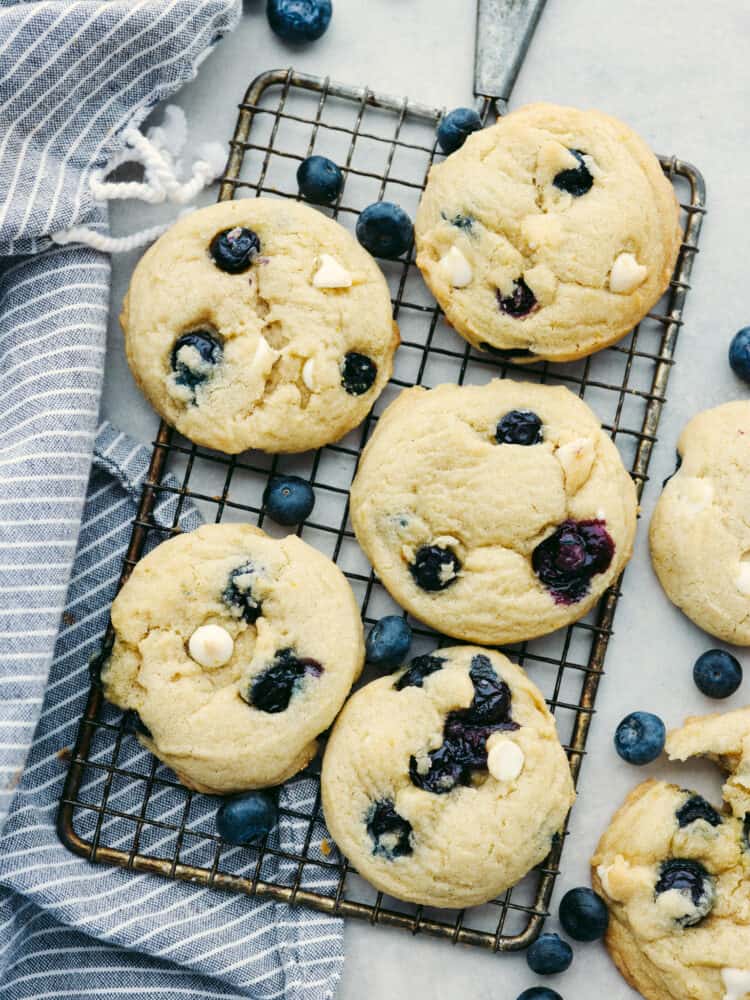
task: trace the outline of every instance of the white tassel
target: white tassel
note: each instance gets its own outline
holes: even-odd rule
[[[89,183],[93,198],[99,202],[118,200],[139,200],[150,204],[171,203],[185,205],[222,174],[225,161],[225,151],[219,143],[209,142],[197,147],[189,178],[183,180],[184,168],[181,158],[188,136],[186,116],[180,107],[169,105],[165,108],[163,125],[151,127],[146,135],[134,128],[127,129],[122,135],[126,146],[112,157],[106,168],[92,172]],[[82,243],[106,253],[126,252],[152,242],[168,228],[167,224],[151,227],[126,237],[112,237],[81,225],[51,235],[52,240],[57,244]],[[132,162],[139,163],[144,167],[144,181],[113,182],[105,179],[123,164]]]

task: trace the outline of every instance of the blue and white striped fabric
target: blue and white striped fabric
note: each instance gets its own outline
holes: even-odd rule
[[[92,865],[66,852],[55,837],[54,816],[65,773],[57,752],[72,743],[87,688],[86,661],[103,633],[147,455],[144,449],[106,426],[99,435],[93,473],[91,467],[102,381],[110,272],[106,256],[79,246],[52,247],[49,234],[79,224],[107,233],[106,207],[90,198],[87,178],[119,150],[123,129],[140,123],[149,110],[191,76],[212,45],[237,22],[240,0],[62,0],[0,4],[0,1000],[107,995],[157,998],[246,997],[312,1000],[333,995],[342,963],[342,923],[313,913]],[[303,805],[313,792],[303,778],[283,789],[285,805]],[[299,847],[294,823],[281,823],[278,837],[289,848]],[[174,814],[168,795],[154,805],[165,818]],[[173,509],[167,499],[156,514],[171,521]],[[198,523],[195,511],[184,511],[184,527]],[[121,789],[123,810],[133,806]]]

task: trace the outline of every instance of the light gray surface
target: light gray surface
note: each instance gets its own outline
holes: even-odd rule
[[[510,106],[538,99],[601,108],[629,121],[658,152],[673,153],[698,165],[708,181],[709,209],[669,394],[644,500],[637,551],[627,574],[590,740],[553,909],[566,887],[587,882],[587,861],[604,823],[628,789],[642,778],[659,774],[718,794],[719,783],[710,767],[677,769],[660,763],[637,771],[620,762],[610,744],[614,726],[627,711],[640,707],[661,713],[670,726],[688,714],[716,708],[691,685],[691,666],[698,653],[714,644],[668,604],[652,574],[647,554],[646,527],[663,478],[673,469],[675,440],[684,421],[698,410],[748,393],[726,364],[726,348],[733,331],[748,323],[746,210],[748,133],[745,103],[750,83],[746,46],[750,31],[750,6],[743,0],[708,6],[704,1],[603,3],[599,0],[549,0]],[[338,0],[330,31],[318,43],[295,52],[276,41],[266,26],[263,2],[248,2],[240,29],[220,45],[177,101],[186,109],[194,139],[225,139],[232,129],[236,105],[248,81],[263,69],[288,65],[442,105],[470,103],[475,10],[472,0]],[[510,1000],[535,981],[521,956],[497,956],[352,922],[347,929],[347,963],[339,998],[386,997],[438,1000],[459,997]],[[113,318],[104,401],[104,415],[145,441],[152,436],[157,420],[134,386],[124,358],[120,334]],[[578,945],[571,970],[546,982],[569,1000],[635,996],[622,982],[599,945]],[[126,232],[159,219],[158,209],[127,205],[113,211],[114,231]],[[115,260],[113,316],[117,313],[137,253]],[[736,707],[746,702],[749,681],[725,707]],[[748,670],[750,656],[740,654]]]

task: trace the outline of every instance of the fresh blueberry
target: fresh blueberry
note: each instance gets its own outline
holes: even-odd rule
[[[487,768],[486,743],[492,732],[518,729],[518,724],[511,719],[511,693],[508,685],[497,676],[488,657],[478,653],[472,658],[469,676],[474,687],[474,699],[468,708],[450,712],[446,717],[443,732],[443,742],[440,747],[425,756],[411,757],[409,767],[410,779],[415,786],[434,794],[448,793],[458,785],[470,786],[473,773]]]
[[[447,113],[440,122],[437,132],[438,145],[447,154],[453,153],[463,145],[468,135],[482,128],[482,122],[478,113],[471,108],[459,107]]]
[[[504,360],[525,359],[531,359],[537,356],[534,352],[527,348],[499,348],[492,345],[487,342],[481,342],[479,346],[481,350],[485,351],[496,357]]]
[[[236,617],[241,617],[249,624],[254,624],[262,613],[261,603],[252,596],[252,585],[255,571],[252,563],[246,563],[233,570],[230,574],[229,579],[222,595],[222,599]]]
[[[221,362],[223,355],[222,345],[211,332],[203,330],[197,330],[181,335],[174,344],[171,355],[171,366],[174,373],[176,383],[193,391],[209,379],[215,367]]]
[[[526,953],[527,963],[532,971],[539,975],[553,975],[565,971],[571,964],[573,957],[573,951],[569,944],[554,933],[543,933],[531,944]]]
[[[300,163],[297,172],[297,180],[300,193],[311,202],[318,204],[330,204],[336,201],[343,187],[344,177],[342,172],[336,163],[326,157],[315,155],[307,158]]]
[[[700,655],[694,666],[693,673],[695,684],[704,695],[716,699],[722,699],[730,696],[736,692],[742,682],[743,674],[742,668],[738,660],[732,654],[720,649],[711,649]]]
[[[560,922],[568,935],[579,941],[593,941],[602,937],[608,927],[609,915],[607,907],[603,899],[588,887],[578,887],[568,891],[562,898],[559,909]]]
[[[413,849],[411,841],[412,827],[410,823],[396,812],[394,804],[390,799],[385,799],[375,802],[367,813],[366,822],[367,831],[373,842],[373,854],[392,860],[396,857],[412,854]]]
[[[370,389],[375,381],[377,374],[377,367],[374,361],[366,355],[352,351],[345,355],[341,368],[341,380],[345,391],[352,395],[362,395]]]
[[[315,504],[315,495],[312,487],[309,482],[297,476],[285,475],[278,475],[270,478],[264,491],[263,498],[263,506],[269,516],[277,523],[283,525],[296,525],[308,518]]]
[[[332,0],[267,0],[267,16],[271,28],[282,39],[289,42],[303,42],[316,40],[324,34],[330,23],[332,12]]]
[[[398,205],[388,202],[376,202],[366,207],[359,216],[356,226],[356,235],[362,246],[374,256],[391,259],[397,258],[410,247],[413,236],[413,224],[407,213]]]
[[[247,702],[261,711],[274,714],[286,710],[293,695],[305,676],[319,677],[324,670],[319,662],[311,658],[299,658],[290,647],[276,652],[273,663],[252,680],[247,698]]]
[[[721,825],[722,819],[720,815],[702,796],[696,794],[689,797],[676,813],[676,816],[680,829],[698,820],[702,820],[714,827]]]
[[[519,277],[513,284],[513,290],[509,296],[503,296],[500,290],[496,289],[496,298],[501,311],[513,318],[522,319],[529,315],[537,308],[538,304],[536,297],[523,278]]]
[[[239,794],[226,799],[217,811],[216,824],[220,837],[229,843],[238,845],[257,842],[267,836],[277,822],[277,808],[274,796],[268,792],[259,790]]]
[[[536,546],[532,554],[532,565],[541,582],[549,589],[557,604],[571,604],[580,600],[588,594],[592,577],[606,571],[610,564],[615,550],[615,544],[607,531],[603,520],[572,521],[566,520],[549,536]]]
[[[532,987],[525,990],[518,996],[517,1000],[563,1000],[560,994],[553,990],[546,987]]]
[[[688,899],[694,911],[677,919],[677,923],[683,926],[694,926],[706,917],[713,907],[716,893],[714,880],[701,863],[691,859],[675,858],[663,862],[660,867],[659,877],[655,885],[655,896],[675,889]]]
[[[554,177],[553,183],[557,188],[574,196],[579,197],[587,193],[593,185],[594,179],[585,162],[583,153],[576,149],[568,150],[578,162],[576,167],[563,170]]]
[[[390,669],[394,668],[402,663],[410,648],[412,637],[412,629],[402,615],[388,615],[376,622],[368,634],[366,642],[366,658],[368,662]]]
[[[445,662],[444,658],[431,654],[425,654],[412,659],[407,668],[394,684],[394,688],[399,691],[403,690],[408,687],[422,687],[425,678],[441,669]]]
[[[750,382],[750,327],[745,327],[738,331],[733,338],[730,344],[729,351],[729,362],[732,369],[737,376],[747,382]]]
[[[436,591],[443,590],[455,581],[461,566],[457,556],[450,549],[436,545],[422,546],[416,553],[414,561],[409,567],[411,575],[418,586],[427,591]]]
[[[495,434],[496,440],[499,444],[512,444],[528,446],[540,443],[542,439],[542,422],[538,415],[531,411],[523,410],[513,410],[501,418],[497,425]]]
[[[240,226],[218,233],[211,242],[209,252],[215,263],[221,270],[233,274],[242,273],[250,267],[260,250],[260,240],[257,234],[249,229]]]
[[[665,745],[666,731],[663,721],[657,716],[649,712],[637,711],[625,717],[617,727],[614,738],[615,748],[620,757],[630,764],[643,765],[653,762],[661,753]]]

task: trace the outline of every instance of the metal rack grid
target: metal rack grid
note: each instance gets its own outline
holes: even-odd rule
[[[332,557],[344,571],[360,601],[366,624],[395,608],[357,546],[348,518],[348,489],[361,450],[379,414],[403,386],[482,382],[495,375],[562,384],[585,397],[617,444],[640,492],[646,481],[705,207],[704,181],[695,167],[674,158],[661,158],[663,168],[676,187],[682,208],[684,239],[670,290],[656,309],[622,342],[574,364],[517,366],[474,351],[450,329],[421,280],[411,250],[404,260],[380,262],[392,290],[394,313],[403,333],[393,378],[364,424],[338,443],[306,455],[270,457],[255,452],[234,458],[193,445],[161,423],[123,569],[123,582],[145,549],[178,532],[184,511],[197,508],[207,520],[251,520],[275,534],[283,533],[264,521],[261,496],[268,474],[283,472],[305,475],[313,482],[318,500],[313,518],[298,533]],[[562,838],[539,868],[493,903],[463,911],[438,910],[402,903],[368,887],[327,839],[318,790],[306,808],[281,809],[281,819],[304,829],[292,849],[272,836],[261,845],[229,849],[214,832],[215,800],[182,788],[169,770],[140,749],[126,717],[103,701],[95,665],[91,690],[74,749],[59,811],[58,831],[66,847],[92,861],[307,906],[332,914],[351,916],[499,951],[523,949],[541,932],[563,848]],[[219,199],[257,195],[298,198],[295,171],[300,160],[315,151],[341,163],[347,181],[337,205],[323,211],[352,229],[359,211],[377,198],[395,200],[413,213],[430,167],[439,157],[434,136],[440,110],[283,69],[263,74],[252,83],[242,102]],[[550,636],[507,649],[545,693],[577,780],[619,594],[613,587],[587,618]],[[137,788],[141,808],[124,811],[117,808],[117,787]],[[415,622],[415,653],[443,640]],[[172,519],[166,526],[154,516],[161,503],[171,500]],[[165,794],[172,804],[167,820],[150,806]],[[306,774],[320,773],[314,762]]]

